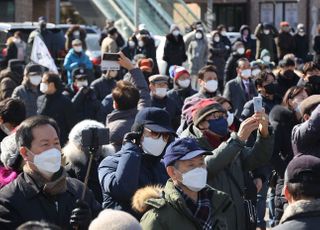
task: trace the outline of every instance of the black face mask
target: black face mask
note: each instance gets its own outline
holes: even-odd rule
[[[264,86],[265,90],[266,93],[270,95],[274,95],[276,90],[276,88],[275,84],[271,83],[269,84]]]
[[[318,94],[320,94],[320,76],[314,75],[309,77],[309,81],[306,83],[306,87],[308,91],[309,95]]]

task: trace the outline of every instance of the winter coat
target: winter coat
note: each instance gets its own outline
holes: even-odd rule
[[[18,46],[20,46],[22,48],[23,52],[23,58],[19,60],[25,61],[26,53],[26,47],[27,47],[26,43],[22,40],[21,40],[20,44],[16,44],[15,42],[11,42],[8,46],[7,51],[7,55],[5,56],[6,64],[8,64],[8,61],[14,59],[18,59]]]
[[[226,63],[225,58],[227,50],[225,47],[225,45],[222,41],[218,42],[216,42],[212,40],[209,45],[209,54],[207,64],[216,66],[217,72],[217,76],[220,82],[222,81],[223,83],[225,65]]]
[[[88,56],[83,52],[80,53],[80,55],[75,52],[73,48],[71,49],[70,49],[64,60],[64,64],[63,65],[66,71],[67,71],[68,83],[69,84],[73,82],[72,75],[72,71],[77,68],[82,66],[83,67],[88,70],[92,70],[93,69],[93,65]]]
[[[72,210],[76,207],[76,200],[81,198],[82,193],[84,186],[84,184],[77,180],[69,177],[66,178],[67,190],[61,194],[58,195],[54,198],[44,194],[37,186],[32,178],[26,173],[21,173],[14,181],[0,190],[0,229],[15,229],[20,225],[28,221],[38,221],[42,219],[57,225],[64,229],[73,229],[69,223]],[[95,200],[91,191],[87,189],[84,201],[88,204],[91,209],[93,218],[97,215],[101,209],[100,204]]]
[[[228,229],[241,230],[245,230],[244,200],[241,193],[238,188],[234,183],[230,176],[232,174],[234,178],[239,184],[240,188],[245,188],[244,177],[246,173],[263,165],[269,160],[272,154],[273,142],[274,139],[272,134],[266,138],[261,137],[259,133],[253,148],[246,147],[244,142],[240,141],[235,133],[232,133],[230,138],[225,142],[221,143],[219,147],[215,149],[213,149],[200,130],[192,125],[190,125],[181,135],[181,137],[191,137],[196,138],[200,146],[205,150],[212,151],[212,155],[206,157],[205,160],[208,172],[208,184],[213,187],[230,195],[234,203],[230,210],[226,213],[228,222]]]
[[[12,74],[5,76],[1,77],[0,80],[0,101],[13,96],[12,95],[12,94],[16,87],[17,88],[20,84],[20,82],[15,73],[12,72]]]
[[[171,99],[176,102],[178,106],[178,110],[181,111],[182,111],[182,109],[185,99],[195,94],[197,92],[190,87],[189,87],[185,89],[181,88],[178,88],[178,86],[175,86],[175,87],[167,92],[167,97]]]
[[[168,178],[165,168],[162,162],[160,162],[161,157],[156,157],[144,154],[142,149],[135,144],[126,142],[118,153],[106,157],[100,164],[98,168],[99,181],[103,192],[103,208],[108,208],[122,210],[130,213],[139,218],[139,214],[133,212],[131,208],[131,200],[134,194],[138,189],[146,186],[147,185],[164,185]]]
[[[295,126],[292,131],[292,146],[293,152],[295,156],[301,153],[304,154],[309,155],[313,155],[319,157],[320,157],[319,149],[320,143],[320,104],[312,111],[310,118],[306,121],[302,123]]]
[[[244,56],[237,53],[238,52],[233,52],[229,57],[226,63],[224,73],[224,84],[225,86],[227,82],[235,78],[236,78],[237,74],[237,70],[236,72],[237,66],[237,62],[240,58],[244,57]]]
[[[37,108],[38,110],[37,104],[37,100],[38,98],[41,94],[38,88],[33,88],[31,87],[31,83],[27,82],[24,82],[23,84],[15,88],[12,94],[12,98],[16,98],[21,100],[24,104],[26,109],[26,118],[32,116],[37,115]]]
[[[283,98],[288,89],[292,87],[297,85],[299,81],[300,77],[296,74],[294,73],[292,76],[288,77],[285,76],[279,72],[276,77],[278,83],[277,88],[277,92],[280,97]]]
[[[276,226],[273,230],[314,230],[319,228],[320,222],[320,199],[314,200],[299,200],[288,206],[285,210],[283,217],[281,218],[280,225]]]
[[[308,38],[306,34],[302,36],[297,33],[292,37],[294,38],[295,48],[294,53],[296,57],[301,58],[305,63],[307,60],[307,56],[309,52],[309,42]]]
[[[291,133],[293,128],[298,122],[294,112],[281,105],[278,105],[273,108],[269,114],[269,119],[270,123],[274,130],[275,140],[274,150],[273,155],[271,161],[274,168],[278,174],[279,177],[283,179],[285,170],[288,164],[293,158],[293,152],[291,142]]]
[[[85,119],[88,119],[97,120],[98,116],[98,113],[100,109],[100,103],[97,98],[94,90],[88,87],[83,87],[79,90],[74,88],[73,83],[72,85],[68,85],[66,89],[63,93],[66,96],[70,99],[73,105],[74,111],[75,109],[76,119],[77,121],[81,121]]]
[[[110,37],[109,38],[108,36],[104,38],[101,45],[101,51],[102,55],[104,53],[117,53],[119,50],[119,48],[115,40]]]
[[[72,48],[72,42],[74,39],[78,39],[81,40],[83,49],[85,50],[87,49],[86,42],[86,31],[78,26],[76,25],[71,27],[66,31],[65,35],[66,39],[65,44],[65,50],[68,51]],[[76,37],[72,34],[76,31],[79,31],[79,37]]]
[[[76,115],[73,106],[71,102],[66,96],[62,95],[61,91],[56,91],[56,93],[49,95],[44,94],[38,97],[37,104],[38,108],[37,113],[39,115],[45,115],[50,117],[54,119],[57,123],[59,127],[60,131],[60,142],[62,146],[67,140],[68,134],[76,122],[77,124]]]
[[[270,29],[270,33],[268,35],[264,34],[262,24],[259,24],[256,28],[254,33],[257,39],[256,42],[256,59],[259,59],[261,51],[264,49],[267,49],[270,53],[271,61],[275,61],[277,58],[275,47],[275,40],[274,40],[279,34],[277,30],[272,26],[268,29]]]
[[[277,49],[278,59],[281,60],[285,55],[290,53],[294,53],[295,49],[295,41],[292,35],[288,32],[280,32],[277,39],[276,40]],[[300,47],[300,44],[299,45]]]
[[[135,107],[134,109],[124,110],[115,110],[110,113],[107,117],[106,126],[109,130],[109,141],[115,148],[117,152],[120,151],[122,144],[123,138],[126,133],[130,132],[135,119],[135,117],[138,111]]]
[[[96,95],[98,100],[101,101],[108,95],[112,92],[112,90],[116,85],[116,80],[112,78],[106,78],[105,76],[101,76],[101,77],[93,81],[90,86],[94,89]]]
[[[137,53],[135,54],[141,54],[145,55],[146,58],[150,58],[153,60],[153,64],[154,64],[152,73],[154,74],[158,74],[159,72],[157,61],[156,53],[157,49],[155,45],[155,40],[151,37],[149,37],[144,40],[144,42],[145,42],[143,47],[137,47]]]
[[[182,66],[182,63],[187,60],[186,52],[183,38],[180,34],[176,39],[171,33],[166,36],[166,41],[165,43],[163,56],[163,60],[167,62],[167,69],[166,73],[171,65],[175,65]]]
[[[181,110],[177,102],[166,96],[166,97],[159,99],[161,98],[158,98],[151,96],[151,106],[154,107],[160,108],[165,110],[169,113],[171,120],[172,127],[176,130],[179,127],[181,118]]]
[[[227,98],[232,103],[235,116],[239,119],[241,118],[241,114],[243,109],[246,102],[252,99],[252,97],[257,96],[257,92],[255,87],[251,79],[248,81],[250,81],[249,85],[250,95],[247,95],[245,89],[244,83],[243,83],[241,78],[238,75],[238,77],[230,81],[225,85],[225,89],[223,95],[223,97]]]
[[[190,230],[200,230],[202,228],[197,219],[194,218],[189,210],[185,201],[181,194],[174,185],[171,179],[169,179],[164,189],[161,189],[157,187],[147,187],[138,191],[133,201],[133,205],[137,204],[140,210],[148,210],[141,219],[141,225],[144,230],[173,230],[177,229]],[[207,188],[213,192],[212,200],[212,212],[213,224],[212,229],[219,230],[224,229],[228,229],[226,225],[228,220],[225,218],[225,214],[232,204],[230,197],[226,194],[215,189]]]
[[[255,59],[256,51],[256,43],[251,37],[251,30],[249,26],[247,25],[242,25],[240,28],[240,36],[237,40],[237,41],[241,41],[244,44],[245,50],[251,50],[251,54],[249,60],[251,61]],[[249,33],[247,38],[245,39],[243,36],[243,34],[245,30],[248,30]]]
[[[208,57],[208,45],[207,40],[203,38],[199,40],[194,38],[190,43],[187,48],[187,52],[189,67],[189,71],[191,75],[197,75],[198,71],[204,66],[206,65],[206,61]]]

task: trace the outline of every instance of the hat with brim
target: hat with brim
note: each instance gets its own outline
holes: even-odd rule
[[[154,83],[168,83],[169,77],[165,75],[156,74],[158,75],[153,75],[149,77],[149,82]]]
[[[145,124],[144,127],[149,129],[154,132],[161,133],[175,133],[175,132],[171,127],[161,126],[157,124]]]

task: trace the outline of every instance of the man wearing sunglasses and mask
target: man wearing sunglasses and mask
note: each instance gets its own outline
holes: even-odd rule
[[[109,208],[121,210],[128,212],[139,218],[140,216],[131,209],[131,200],[136,190],[147,185],[165,184],[168,178],[165,168],[161,160],[165,149],[171,138],[175,133],[170,124],[170,116],[165,110],[153,107],[140,110],[137,114],[132,128],[132,132],[126,134],[124,138],[122,147],[120,151],[114,155],[106,157],[100,164],[98,169],[99,179],[103,194],[103,208]]]
[[[318,65],[316,63],[312,62],[308,62],[304,65],[303,70],[304,75],[302,79],[301,77],[298,83],[298,86],[301,86],[305,87],[307,92],[309,96],[312,95],[316,94],[320,94],[320,69]]]
[[[227,229],[225,213],[232,205],[232,201],[228,195],[220,191],[214,189],[207,185],[207,172],[204,157],[212,152],[201,149],[195,139],[191,138],[183,138],[175,141],[169,145],[164,156],[164,162],[167,172],[170,177],[164,188],[154,187],[149,186],[145,188],[138,190],[133,199],[133,207],[141,212],[146,212],[141,221],[142,229],[164,229],[168,230],[173,229]]]

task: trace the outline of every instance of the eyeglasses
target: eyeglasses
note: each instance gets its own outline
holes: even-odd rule
[[[161,133],[155,132],[147,128],[144,128],[143,135],[144,133],[144,136],[153,138],[154,139],[159,139],[162,135],[162,137],[164,141],[168,141],[168,140],[170,136],[168,133]]]

